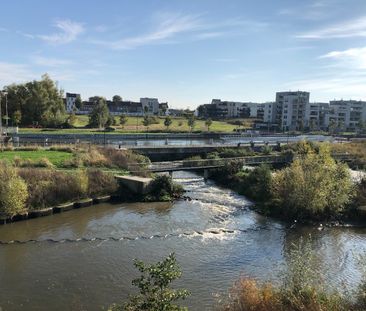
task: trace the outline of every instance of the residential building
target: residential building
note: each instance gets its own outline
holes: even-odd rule
[[[304,129],[306,121],[306,115],[305,117],[306,108],[309,104],[310,92],[296,91],[294,92],[291,91],[287,92],[276,92],[276,99],[275,122],[278,123],[283,130],[300,130]]]
[[[199,106],[197,110],[198,112],[198,116],[200,117],[216,119],[233,118],[245,118],[250,117],[251,112],[250,107],[246,104],[248,103],[229,101],[222,101],[219,99],[213,99],[210,104],[206,104]]]
[[[158,115],[159,113],[159,102],[157,98],[140,98],[140,102],[142,106],[142,111],[147,114],[152,115]]]
[[[69,113],[75,112],[77,110],[75,104],[77,97],[80,97],[80,94],[72,93],[66,93],[65,103],[66,107],[66,112]]]
[[[340,130],[356,130],[362,122],[366,122],[366,101],[346,100],[334,100],[330,101],[328,113],[325,116],[324,125],[326,128],[333,127],[337,128]]]
[[[325,120],[326,116],[329,112],[329,103],[326,103],[317,102],[313,103],[309,103],[307,106],[306,104],[305,115],[305,127],[311,130],[317,130],[324,129],[325,127]]]

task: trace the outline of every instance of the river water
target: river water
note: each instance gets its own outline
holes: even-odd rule
[[[244,275],[264,279],[276,280],[280,271],[286,262],[285,258],[291,243],[297,242],[301,236],[313,235],[312,245],[318,256],[317,269],[327,282],[338,288],[354,288],[361,277],[357,264],[358,255],[366,250],[366,230],[357,228],[327,228],[321,231],[316,228],[302,227],[291,229],[286,224],[259,215],[248,209],[250,202],[243,197],[210,183],[205,184],[202,178],[194,173],[178,172],[173,177],[183,185],[192,201],[178,201],[174,203],[138,203],[104,204],[37,219],[0,226],[0,241],[29,241],[24,243],[0,244],[0,307],[5,310],[104,310],[110,303],[123,301],[129,293],[135,292],[130,281],[138,275],[132,264],[134,257],[149,262],[158,261],[174,251],[183,271],[183,276],[175,285],[189,289],[193,294],[185,301],[191,310],[211,310],[219,294],[225,294],[235,280]]]

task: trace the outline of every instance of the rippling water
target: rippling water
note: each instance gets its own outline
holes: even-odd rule
[[[215,302],[215,295],[226,291],[241,274],[263,279],[276,279],[285,262],[288,247],[302,236],[310,234],[314,237],[313,246],[319,257],[317,269],[335,287],[343,286],[351,288],[357,284],[359,277],[356,261],[357,255],[366,250],[366,230],[353,228],[327,228],[322,231],[306,227],[290,229],[285,224],[259,215],[249,210],[250,202],[243,197],[210,183],[205,184],[200,176],[190,173],[176,172],[174,178],[185,187],[192,201],[178,201],[174,203],[143,203],[103,204],[34,220],[0,226],[0,240],[11,244],[0,244],[0,306],[5,310],[100,310],[113,302],[123,301],[133,290],[131,280],[137,275],[132,263],[134,257],[149,262],[160,260],[170,252],[175,252],[183,270],[183,278],[176,283],[190,290],[193,294],[186,302],[191,310],[210,310]]]

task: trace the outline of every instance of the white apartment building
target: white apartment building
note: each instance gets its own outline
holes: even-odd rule
[[[80,94],[72,93],[66,93],[66,111],[67,113],[71,113],[75,111],[76,109],[75,102],[77,97],[80,97]]]
[[[359,127],[360,122],[366,122],[366,101],[346,100],[334,100],[330,101],[328,113],[325,115],[324,124],[325,127],[334,126],[340,129],[347,130],[345,129],[353,130]]]
[[[157,98],[140,98],[140,102],[142,106],[142,109],[143,113],[147,112],[147,114],[158,115],[159,113],[159,102]]]
[[[310,92],[296,91],[294,92],[291,91],[287,92],[276,92],[276,116],[275,118],[277,123],[280,125],[281,129],[288,130],[293,130],[300,129],[304,127],[306,122],[305,115],[306,108],[309,104]]]
[[[329,103],[326,103],[317,102],[313,103],[309,103],[307,106],[306,104],[305,115],[305,125],[306,127],[312,129],[310,130],[315,130],[324,129],[325,127],[325,120],[326,116],[329,111]]]

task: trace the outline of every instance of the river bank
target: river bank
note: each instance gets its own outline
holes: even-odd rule
[[[251,202],[244,197],[209,181],[205,183],[203,178],[194,173],[176,172],[174,181],[183,186],[191,200],[178,200],[173,202],[151,203],[103,203],[86,208],[74,209],[66,213],[0,226],[0,240],[10,244],[0,245],[0,306],[5,310],[15,311],[22,310],[39,311],[82,310],[99,311],[115,302],[125,301],[129,295],[135,292],[130,282],[137,276],[132,259],[137,258],[149,263],[158,261],[174,251],[184,274],[176,285],[190,290],[192,294],[185,302],[189,310],[213,310],[219,295],[226,295],[228,290],[240,275],[254,277],[259,280],[277,280],[277,274],[287,263],[290,246],[309,234],[313,236],[312,248],[316,254],[317,261],[314,267],[328,281],[331,288],[354,288],[361,277],[357,268],[357,256],[366,250],[366,228],[326,228],[320,232],[316,227],[299,225],[291,230],[287,223],[257,214],[250,209]]]

